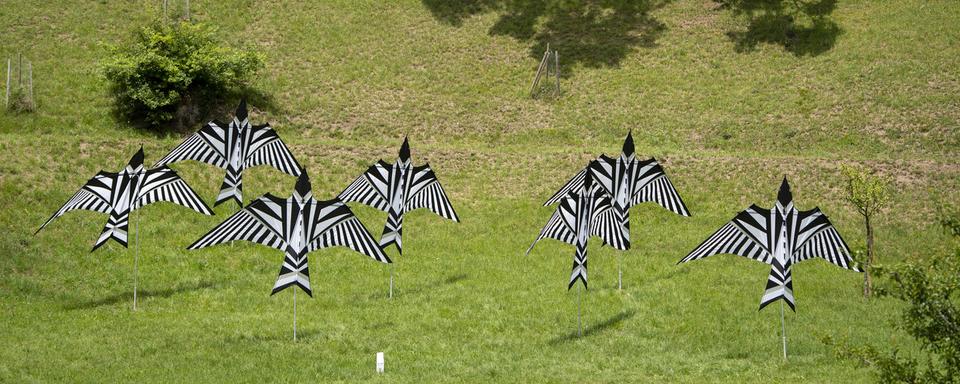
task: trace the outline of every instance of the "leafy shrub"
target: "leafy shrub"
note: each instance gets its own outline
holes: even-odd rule
[[[216,39],[211,28],[203,24],[183,21],[174,23],[156,23],[138,30],[129,45],[111,47],[112,57],[102,66],[103,73],[110,82],[118,113],[127,117],[142,121],[155,128],[175,120],[179,128],[191,124],[198,118],[200,102],[209,105],[246,85],[251,76],[263,66],[263,56],[255,52],[242,51],[224,46]]]
[[[839,355],[858,360],[863,365],[876,368],[881,383],[960,383],[960,310],[957,306],[956,294],[960,288],[960,248],[952,255],[938,255],[925,262],[909,262],[894,268],[875,268],[879,276],[887,277],[888,283],[877,290],[878,295],[889,296],[902,301],[906,304],[897,326],[919,342],[923,355],[921,359],[897,351],[883,352],[872,346],[852,346],[845,342],[836,343]],[[950,225],[960,218],[954,215],[940,221],[951,231]],[[835,344],[829,338],[828,343]],[[953,236],[960,236],[956,231]]]

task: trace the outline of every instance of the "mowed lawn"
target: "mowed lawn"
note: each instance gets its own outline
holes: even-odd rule
[[[797,312],[785,314],[790,358],[782,360],[778,304],[757,312],[769,266],[729,254],[678,266],[676,262],[751,202],[770,208],[782,177],[789,177],[799,209],[821,208],[855,249],[865,242],[861,219],[843,197],[840,164],[868,166],[893,180],[894,199],[876,223],[880,263],[919,259],[956,247],[936,224],[937,205],[960,198],[960,27],[960,4],[949,1],[842,1],[826,17],[835,27],[783,43],[743,40],[751,20],[709,0],[652,1],[630,18],[596,5],[520,13],[496,0],[460,7],[433,1],[192,1],[193,19],[214,24],[226,42],[263,51],[268,63],[253,85],[271,98],[253,107],[252,121],[272,123],[311,175],[316,197],[333,197],[378,157],[392,162],[405,134],[410,138],[414,163],[431,163],[463,221],[457,224],[421,210],[404,218],[404,256],[388,251],[395,261],[396,297],[387,299],[388,267],[338,247],[309,254],[314,298],[298,295],[299,341],[292,342],[292,292],[269,295],[283,256],[279,251],[245,242],[189,252],[184,248],[237,209],[226,203],[211,218],[171,204],[154,204],[136,213],[140,224],[139,309],[132,312],[133,252],[114,243],[90,253],[107,215],[77,211],[65,215],[35,236],[40,225],[98,170],[119,170],[142,144],[150,165],[181,141],[181,134],[153,134],[116,119],[99,64],[114,45],[159,14],[159,1],[20,1],[0,5],[0,59],[22,54],[32,60],[38,112],[31,114],[0,113],[0,372],[0,382],[441,382],[871,382],[874,374],[836,356],[826,337],[916,353],[918,348],[895,324],[901,305],[889,299],[862,299],[862,276],[815,259],[794,267]],[[633,250],[621,252],[590,242],[590,289],[581,296],[585,336],[577,338],[577,290],[566,290],[574,247],[550,240],[542,241],[528,257],[523,255],[553,211],[541,204],[594,155],[616,154],[631,129],[641,157],[657,157],[694,215],[685,219],[648,203],[632,211]],[[527,94],[545,42],[560,50],[563,96],[535,101]],[[267,192],[287,197],[295,179],[263,166],[244,172],[244,198],[249,200]],[[224,171],[189,161],[173,166],[211,204]],[[370,231],[379,236],[386,214],[361,206],[352,207]],[[386,374],[375,374],[374,356],[386,352]],[[617,262],[622,255],[625,288],[616,290]]]

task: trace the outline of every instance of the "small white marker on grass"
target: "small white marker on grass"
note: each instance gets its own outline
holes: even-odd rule
[[[376,357],[376,369],[377,373],[383,373],[384,371],[384,353],[382,352],[377,352]]]

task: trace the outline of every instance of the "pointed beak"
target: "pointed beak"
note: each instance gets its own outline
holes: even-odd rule
[[[634,141],[632,137],[632,131],[630,131],[624,142],[622,151],[625,156],[629,156],[634,154],[635,148]]]
[[[247,120],[248,116],[247,104],[245,99],[242,99],[239,105],[236,110],[235,115],[237,120],[240,121]]]
[[[400,159],[403,161],[410,159],[410,152],[409,145],[407,137],[405,137],[404,141],[400,149],[399,154]]]

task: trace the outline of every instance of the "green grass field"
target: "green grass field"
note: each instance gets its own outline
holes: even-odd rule
[[[631,17],[590,5],[577,13],[521,12],[488,0],[457,6],[435,1],[192,1],[192,18],[217,25],[224,41],[264,51],[268,62],[253,86],[271,97],[267,105],[254,105],[253,121],[270,121],[310,172],[317,197],[332,197],[377,158],[393,159],[404,135],[409,135],[415,164],[430,161],[464,222],[456,224],[424,211],[406,216],[403,257],[396,257],[397,296],[387,300],[388,268],[340,248],[310,254],[315,298],[298,300],[299,342],[291,342],[291,291],[269,296],[283,254],[245,242],[188,252],[184,248],[235,210],[226,204],[211,218],[165,203],[142,209],[139,310],[132,312],[133,252],[114,243],[90,254],[106,215],[78,211],[64,216],[34,237],[33,232],[95,172],[120,169],[142,143],[150,165],[183,139],[134,129],[111,114],[112,100],[97,67],[114,45],[158,14],[160,1],[18,1],[0,5],[0,59],[22,53],[33,61],[38,112],[31,114],[0,113],[0,326],[0,382],[493,382],[871,382],[874,374],[836,357],[825,336],[916,353],[916,344],[894,325],[901,306],[891,299],[862,299],[862,276],[816,260],[794,268],[798,313],[786,313],[790,359],[781,359],[778,306],[757,311],[769,266],[735,256],[718,256],[677,267],[675,262],[750,203],[771,207],[782,176],[789,176],[800,210],[820,206],[854,248],[865,242],[860,217],[842,198],[840,164],[864,164],[893,179],[895,199],[876,225],[880,263],[921,258],[956,247],[935,223],[937,202],[960,198],[960,4],[949,1],[843,1],[827,16],[836,29],[800,35],[803,41],[749,38],[748,19],[707,0],[650,1]],[[632,210],[633,249],[623,254],[624,290],[616,290],[617,251],[590,243],[590,290],[583,297],[584,337],[576,338],[577,292],[565,290],[574,247],[545,239],[528,257],[522,255],[553,211],[540,204],[593,156],[617,153],[628,130],[633,130],[640,156],[659,159],[694,215],[685,219],[648,204]],[[553,100],[531,100],[528,87],[546,42],[560,50],[563,96]],[[267,193],[288,196],[295,180],[267,167],[245,172],[245,199]],[[190,162],[173,165],[209,203],[215,198],[223,173],[210,166]],[[359,205],[353,209],[372,233],[379,234],[386,214]],[[374,373],[374,354],[385,351],[387,373]]]

